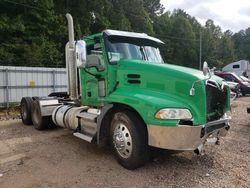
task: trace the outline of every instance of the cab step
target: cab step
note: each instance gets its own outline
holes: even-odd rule
[[[93,137],[89,135],[81,134],[83,133],[75,132],[77,133],[73,133],[73,135],[88,142],[91,143],[93,139]]]
[[[76,115],[78,116],[76,116],[79,120],[79,131],[77,131],[85,135],[90,135],[94,137],[96,135],[97,131],[97,120],[98,114],[91,113],[87,112],[82,112]]]

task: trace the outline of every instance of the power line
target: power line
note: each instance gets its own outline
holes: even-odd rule
[[[168,38],[172,39],[183,40],[190,41],[194,41],[199,42],[200,40],[195,39],[181,38],[172,36],[164,35],[158,35],[156,36],[162,39],[170,39]]]
[[[4,1],[12,4],[19,5],[30,8],[43,11],[49,11],[46,9],[41,8],[26,4],[16,2],[8,0],[4,0]]]

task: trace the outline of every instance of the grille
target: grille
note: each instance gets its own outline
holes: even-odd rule
[[[226,126],[225,125],[223,122],[223,124],[219,124],[207,127],[206,127],[201,130],[201,133],[200,138],[201,138],[206,134],[212,133],[214,130],[217,130]]]
[[[207,104],[207,122],[208,122],[220,119],[223,116],[224,112],[225,107],[226,109],[227,99],[227,91],[226,89],[222,90],[218,88],[218,87],[215,83],[211,82],[208,82],[206,86],[206,90],[207,98],[206,100]]]

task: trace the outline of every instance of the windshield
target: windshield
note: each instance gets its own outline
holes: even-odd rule
[[[145,46],[140,44],[140,45],[130,43],[122,42],[111,42],[108,40],[106,40],[106,47],[110,63],[111,62],[116,62],[122,59],[129,59],[142,60],[154,63],[164,63],[160,54],[159,48],[151,46]]]

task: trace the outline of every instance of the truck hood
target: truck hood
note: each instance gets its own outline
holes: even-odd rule
[[[180,93],[185,94],[185,96],[189,96],[189,92],[194,82],[201,80],[201,81],[196,83],[194,87],[201,87],[204,92],[205,90],[205,86],[204,81],[206,77],[203,74],[203,72],[195,69],[174,65],[166,64],[160,64],[139,60],[127,60],[125,59],[118,62],[119,70],[118,68],[119,74],[117,75],[122,75],[122,77],[118,78],[119,83],[124,83],[124,86],[130,86],[134,87],[137,84],[137,88],[149,90],[167,94],[172,96],[170,97],[178,97]],[[140,84],[132,83],[130,82],[140,82]],[[133,74],[134,75],[139,78],[133,78]],[[132,75],[132,78],[129,76]]]
[[[160,75],[164,76],[166,74],[174,74],[171,76],[175,77],[184,76],[184,77],[188,77],[188,80],[196,81],[197,80],[201,80],[206,78],[208,78],[204,76],[202,71],[195,69],[181,66],[175,65],[170,64],[156,63],[140,60],[132,60],[124,59],[120,61],[119,60],[119,64],[126,67],[132,66],[133,67],[138,66],[138,70],[142,69],[146,69],[150,72],[156,72],[160,77]],[[222,79],[216,76],[212,75],[212,79],[216,81],[221,85]]]

